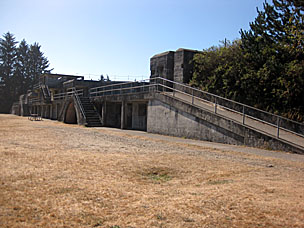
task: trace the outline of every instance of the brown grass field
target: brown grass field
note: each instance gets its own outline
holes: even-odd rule
[[[300,159],[286,159],[210,148],[199,144],[195,145],[166,136],[149,136],[150,134],[133,134],[127,131],[105,128],[86,128],[81,126],[64,124],[56,121],[45,120],[41,121],[30,121],[25,117],[9,115],[0,115],[0,227],[87,227],[118,228],[165,227],[175,228],[182,227],[190,228],[199,227],[304,227],[304,160],[298,155]]]

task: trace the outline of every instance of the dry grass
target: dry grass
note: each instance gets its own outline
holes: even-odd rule
[[[0,227],[92,227],[115,228],[150,227],[304,227],[304,163],[287,161],[233,152],[226,152],[218,150],[146,137],[140,137],[130,134],[109,129],[92,129],[45,120],[38,122],[29,121],[25,118],[0,114]]]

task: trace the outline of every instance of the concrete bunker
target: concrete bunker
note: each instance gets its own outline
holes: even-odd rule
[[[128,101],[109,101],[97,102],[95,103],[103,121],[103,126],[110,127],[125,129],[147,131],[147,119],[148,101]]]

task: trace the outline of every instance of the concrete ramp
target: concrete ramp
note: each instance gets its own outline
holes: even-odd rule
[[[248,115],[244,115],[225,107],[194,96],[192,97],[180,91],[176,90],[171,92],[165,91],[154,94],[155,99],[151,100],[148,107],[148,132],[177,136],[230,144],[251,146],[274,150],[280,150],[304,154],[304,141],[300,134],[296,134],[284,129],[273,126]]]

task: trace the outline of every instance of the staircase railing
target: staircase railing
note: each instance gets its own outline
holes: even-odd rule
[[[79,97],[78,91],[77,91],[75,87],[72,88],[73,96],[74,96],[78,106],[81,112],[83,117],[85,120],[86,122],[86,117],[83,106]]]
[[[43,96],[45,100],[49,101],[51,96],[49,89],[47,85],[41,84],[41,87],[40,87],[42,91]]]

